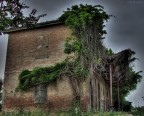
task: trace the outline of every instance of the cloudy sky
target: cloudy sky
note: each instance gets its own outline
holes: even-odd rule
[[[135,51],[136,53],[135,57],[136,57],[140,60],[138,60],[134,63],[136,72],[140,70],[144,71],[144,52],[143,54],[144,46],[144,0],[36,0],[22,0],[25,4],[30,6],[29,10],[24,11],[25,15],[29,13],[31,9],[35,8],[38,10],[37,14],[47,13],[47,16],[43,18],[40,20],[41,22],[51,20],[57,19],[63,12],[63,10],[76,4],[90,4],[95,5],[99,4],[103,6],[105,10],[108,14],[112,14],[116,16],[116,18],[114,18],[110,19],[106,26],[107,33],[106,37],[104,41],[104,45],[108,47],[113,49],[116,52],[129,48]],[[133,105],[137,106],[142,104],[143,106],[144,102],[141,97],[144,96],[144,77],[142,81],[142,82],[138,84],[137,89],[131,92],[127,99],[133,102]],[[7,35],[5,36],[1,36],[0,39],[0,77],[3,78],[4,76],[4,70],[6,53],[8,37]],[[142,76],[144,76],[144,73],[142,73]]]

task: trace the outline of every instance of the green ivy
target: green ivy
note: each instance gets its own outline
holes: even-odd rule
[[[66,12],[65,10],[63,14],[59,19],[59,20],[65,22],[65,24],[69,26],[74,32],[75,30],[75,28],[80,28],[80,31],[85,30],[87,24],[93,25],[93,23],[97,23],[97,27],[99,31],[99,32],[101,35],[106,34],[106,31],[102,29],[106,26],[104,24],[103,26],[105,19],[106,21],[113,15],[109,15],[104,11],[102,6],[98,5],[92,6],[93,5],[89,5],[85,4],[87,5],[79,4],[81,5],[75,5],[70,8],[68,8]]]
[[[32,70],[33,71],[26,70],[22,71],[19,76],[19,84],[17,88],[17,90],[26,90],[36,85],[37,84],[48,84],[52,82],[55,82],[56,80],[60,75],[61,70],[65,67],[66,64],[64,60],[63,62],[59,63],[58,62],[55,66],[43,67],[37,67]]]
[[[106,48],[105,51],[106,54],[109,55],[113,55],[114,53],[111,48]]]
[[[81,51],[82,47],[80,42],[75,38],[67,38],[65,42],[65,46],[64,53],[69,54],[74,53],[72,52],[76,53],[79,53]]]
[[[59,19],[59,20],[64,22],[71,29],[72,29],[74,36],[73,36],[69,38],[65,41],[65,46],[64,53],[69,54],[74,53],[76,57],[74,61],[65,60],[64,62],[56,64],[56,65],[48,67],[37,67],[32,70],[33,71],[26,70],[22,71],[20,75],[19,76],[19,84],[17,88],[18,89],[22,90],[26,90],[31,87],[35,86],[37,84],[48,84],[56,81],[58,77],[60,77],[61,72],[62,72],[68,76],[73,76],[74,78],[83,79],[87,76],[89,72],[89,68],[88,63],[92,61],[94,59],[97,64],[101,61],[97,53],[101,53],[97,49],[97,45],[99,48],[99,43],[101,48],[101,46],[100,39],[102,35],[106,33],[106,32],[107,31],[103,30],[104,24],[103,26],[104,22],[108,20],[110,16],[105,13],[107,12],[104,11],[102,6],[98,5],[93,6],[91,5],[84,5],[80,4],[82,5],[76,5],[69,8],[64,13]],[[88,32],[86,31],[92,31],[92,35]],[[87,30],[90,28],[91,26],[91,30]]]
[[[76,60],[74,61],[70,61],[67,59],[63,61],[63,62],[55,64],[54,66],[44,67],[37,67],[32,70],[33,71],[25,70],[24,70],[20,73],[19,78],[19,83],[17,88],[16,89],[16,90],[20,90],[24,91],[27,90],[32,87],[38,84],[45,84],[47,85],[51,83],[56,82],[56,81],[61,75],[62,74],[67,75],[68,78],[70,74],[71,75],[75,77],[76,78],[82,79],[86,78],[87,74],[88,74],[88,70],[84,67],[76,62]]]

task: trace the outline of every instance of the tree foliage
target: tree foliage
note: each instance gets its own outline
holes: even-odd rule
[[[120,96],[123,100],[130,92],[131,91],[136,89],[138,83],[141,81],[142,77],[140,73],[143,71],[137,71],[139,72],[134,71],[134,70],[131,66],[129,69],[129,74],[130,78],[128,82],[126,82],[120,90],[121,95]]]
[[[102,35],[107,32],[104,29],[103,31],[104,24],[103,26],[104,21],[109,19],[110,16],[105,13],[107,12],[104,11],[102,6],[80,5],[81,6],[76,5],[74,6],[72,6],[72,8],[65,11],[63,15],[59,18],[60,21],[64,21],[66,24],[66,25],[70,27],[73,31],[74,36],[69,37],[66,41],[65,45],[65,49],[64,52],[68,54],[73,53],[75,53],[75,59],[72,63],[68,62],[65,69],[65,74],[73,80],[74,81],[72,81],[75,88],[75,91],[79,91],[78,83],[78,80],[84,79],[88,75],[90,66],[89,68],[91,61],[94,65],[96,59],[97,61],[100,59],[101,55],[101,50],[98,48],[103,49],[102,42],[101,44]],[[28,83],[30,82],[29,79],[31,75],[34,71],[35,73],[35,68],[30,74],[22,76],[21,78],[22,80],[27,78],[29,80],[25,80],[23,84],[20,79],[20,84],[24,85],[24,83]],[[39,77],[40,77],[40,80],[44,75],[41,73],[35,74]],[[56,71],[53,72],[53,73],[47,75],[48,79],[49,77],[48,75],[58,76],[52,74]],[[37,71],[40,72],[41,72],[42,68],[38,68]],[[76,92],[76,94],[79,94],[79,92]],[[54,67],[51,69],[52,70]]]
[[[68,10],[63,12],[65,13],[59,18],[59,20],[64,22],[71,30],[72,28],[73,33],[72,37],[68,38],[65,44],[65,53],[69,53],[67,54],[74,53],[76,54],[78,64],[79,64],[88,69],[88,72],[91,68],[92,70],[88,73],[92,73],[101,63],[100,63],[102,58],[105,54],[105,49],[103,45],[102,44],[103,35],[107,33],[106,32],[104,29],[105,26],[104,23],[106,21],[112,16],[110,15],[108,15],[104,10],[102,6],[98,5],[93,6],[91,5],[85,5],[79,4],[81,5],[75,5],[70,8],[66,9]],[[101,65],[99,69],[103,68],[102,67]]]
[[[30,13],[28,17],[23,14],[23,9],[25,9],[29,8],[29,7],[25,5],[26,4],[20,2],[20,0],[0,0],[0,33],[1,35],[3,31],[8,28],[15,27],[19,27],[24,26],[31,27],[33,23],[34,24],[37,23],[39,19],[40,18],[45,16],[47,14],[38,15],[40,16],[35,16],[35,15],[37,11],[36,9],[33,9],[31,13]]]
[[[106,34],[106,31],[104,29],[104,22],[108,20],[111,16],[106,13],[103,9],[103,7],[99,5],[95,6],[89,5],[76,5],[69,8],[64,13],[59,19],[59,20],[64,22],[71,30],[72,28],[73,35],[70,37],[66,39],[64,52],[67,54],[75,53],[75,57],[73,61],[71,63],[68,59],[64,64],[66,65],[57,65],[50,67],[40,68],[36,68],[31,71],[24,71],[20,74],[19,81],[20,79],[19,88],[23,90],[27,89],[32,86],[36,83],[48,84],[57,78],[62,73],[68,76],[72,80],[71,82],[73,86],[76,95],[79,95],[80,88],[79,87],[79,80],[83,79],[88,76],[92,77],[90,78],[95,77],[94,72],[100,75],[99,70],[101,70],[103,67],[101,62],[103,58],[103,56],[108,55],[112,55],[115,53],[110,49],[106,49],[102,44],[103,34]],[[140,72],[136,72],[131,68],[129,69],[130,73],[130,79],[129,84],[124,85],[120,90],[121,95],[122,97],[120,98],[124,98],[126,94],[127,95],[129,91],[134,89],[135,88],[137,83],[141,80],[141,77]],[[130,58],[127,62],[129,63],[130,62],[135,60],[135,58],[131,59],[131,55],[134,53],[132,52],[126,57]]]
[[[80,33],[77,33],[77,30],[81,31],[85,31],[88,25],[91,26],[94,24],[97,25],[96,27],[100,34],[102,35],[106,33],[106,31],[102,29],[104,28],[102,27],[106,26],[104,25],[104,21],[107,21],[110,17],[110,15],[109,15],[104,11],[102,6],[98,5],[93,6],[91,5],[85,5],[79,4],[81,5],[75,5],[70,8],[66,9],[68,10],[63,12],[65,13],[59,18],[60,20],[65,22],[67,26],[68,25],[71,29],[73,29],[74,32],[75,30],[78,35]]]

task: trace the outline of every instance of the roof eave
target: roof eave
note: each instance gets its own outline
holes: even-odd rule
[[[43,27],[49,26],[53,26],[63,24],[65,23],[59,21],[55,20],[56,21],[51,21],[39,23],[35,24],[34,27],[28,28],[29,27],[25,27],[11,28],[6,30],[2,33],[10,34],[9,33],[21,31],[26,30],[37,29]]]

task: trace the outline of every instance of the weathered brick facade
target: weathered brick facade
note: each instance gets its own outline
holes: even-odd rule
[[[15,90],[18,84],[18,76],[21,71],[25,69],[32,69],[35,67],[43,67],[52,65],[65,59],[67,56],[63,51],[65,38],[66,38],[71,35],[71,33],[70,29],[63,24],[56,24],[54,25],[50,25],[44,26],[34,29],[30,29],[10,32],[9,35],[8,47],[7,54],[5,74],[4,83],[3,106],[3,111],[10,111],[23,108],[23,109],[30,110],[34,108],[38,105],[52,110],[66,110],[70,108],[74,97],[73,92],[70,81],[68,78],[64,77],[61,79],[57,80],[56,85],[51,85],[53,84],[48,85],[48,92],[47,90],[48,98],[48,103],[44,104],[35,104],[34,101],[34,88],[32,88],[28,91],[24,92],[16,92]],[[83,109],[86,110],[90,107],[91,107],[90,101],[90,97],[93,93],[94,100],[93,98],[93,107],[97,107],[97,109],[104,108],[102,109],[106,109],[109,107],[107,107],[109,103],[109,88],[107,84],[105,83],[104,79],[99,77],[94,80],[93,81],[93,85],[94,83],[95,87],[92,93],[89,92],[90,87],[89,82],[89,80],[86,81],[82,83],[82,90],[81,104]],[[103,102],[101,101],[107,101],[107,104]],[[97,97],[99,92],[99,98]],[[98,84],[99,86],[99,91],[98,88]]]

